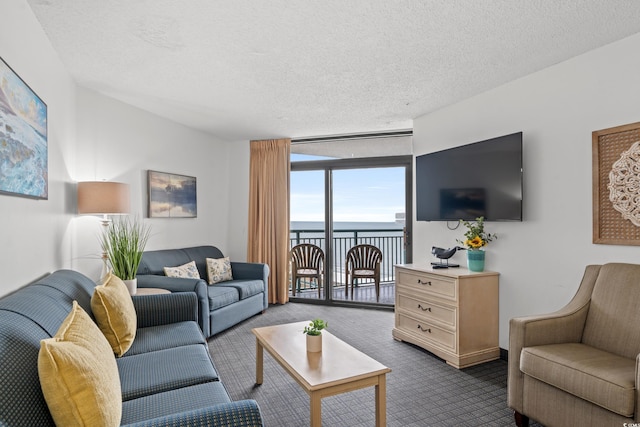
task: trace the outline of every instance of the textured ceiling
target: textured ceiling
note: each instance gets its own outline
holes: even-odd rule
[[[62,61],[79,85],[228,140],[316,136],[412,128],[411,119],[640,31],[640,0],[483,0],[328,0],[320,1],[266,0],[27,0]]]

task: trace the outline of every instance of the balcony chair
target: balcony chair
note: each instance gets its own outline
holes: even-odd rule
[[[295,296],[296,288],[300,291],[300,286],[299,279],[304,278],[315,279],[318,291],[318,298],[321,298],[321,291],[323,284],[322,278],[324,271],[324,262],[325,256],[323,250],[319,247],[312,244],[305,243],[294,246],[290,251],[289,257],[291,265],[291,286],[292,296]]]
[[[357,279],[373,279],[375,283],[376,301],[379,302],[380,286],[380,265],[382,261],[382,252],[376,246],[365,244],[353,246],[347,253],[345,265],[345,298],[349,297],[349,287],[351,284],[351,299],[353,299],[354,289]]]
[[[635,425],[640,421],[640,309],[640,265],[614,263],[588,266],[575,296],[565,307],[551,314],[510,319],[508,370],[508,406],[515,410],[515,421],[518,426],[527,426],[530,418],[548,427],[561,426],[612,426]]]

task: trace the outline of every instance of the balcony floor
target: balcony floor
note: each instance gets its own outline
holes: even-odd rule
[[[361,284],[356,287],[353,297],[353,302],[376,303],[375,285],[366,283],[368,284]],[[395,282],[380,283],[380,296],[379,303],[393,305],[395,302]],[[314,287],[310,288],[305,288],[298,291],[297,289],[295,297],[304,299],[324,299],[324,291],[322,290],[319,298],[317,288]],[[345,287],[340,285],[336,286],[334,284],[333,293],[333,300],[338,301],[345,301]],[[349,300],[351,302],[351,294]]]

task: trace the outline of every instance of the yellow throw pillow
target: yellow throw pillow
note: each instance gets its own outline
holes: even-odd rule
[[[122,411],[122,403],[121,386],[116,361],[108,342],[88,314],[74,300],[72,309],[53,338],[42,340],[38,358],[38,370],[42,390],[55,424],[59,426],[120,426]]]
[[[208,283],[213,284],[218,283],[224,281],[233,280],[232,273],[230,258],[228,256],[223,258],[216,259],[210,258],[206,258],[208,278]]]
[[[96,286],[91,301],[91,307],[98,326],[106,338],[116,356],[121,357],[131,346],[135,338],[137,326],[137,321],[135,309],[130,295],[126,286],[121,279],[110,273],[104,278],[103,284]]]
[[[194,260],[190,262],[176,267],[164,267],[164,272],[167,277],[180,278],[191,278],[200,279],[199,272]]]

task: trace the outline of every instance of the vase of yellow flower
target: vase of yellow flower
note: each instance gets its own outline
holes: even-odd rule
[[[479,217],[473,222],[461,220],[460,221],[467,229],[464,240],[458,240],[458,242],[464,245],[467,249],[467,263],[469,271],[480,272],[484,270],[485,258],[485,253],[482,248],[494,239],[496,239],[497,235],[485,232],[484,227],[484,217]]]

